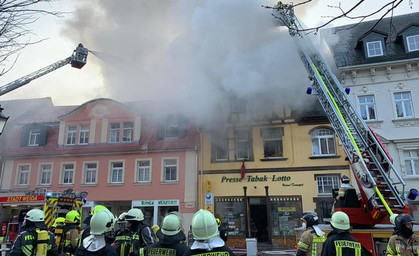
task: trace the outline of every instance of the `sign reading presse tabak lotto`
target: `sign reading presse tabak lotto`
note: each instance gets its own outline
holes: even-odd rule
[[[221,181],[221,183],[230,183],[249,182],[253,183],[272,182],[283,182],[282,185],[285,186],[303,186],[303,184],[301,183],[284,183],[286,182],[290,182],[291,180],[291,176],[287,176],[283,175],[282,176],[274,174],[275,175],[269,176],[265,174],[266,175],[247,175],[247,176],[243,178],[237,177],[232,177],[222,176]]]

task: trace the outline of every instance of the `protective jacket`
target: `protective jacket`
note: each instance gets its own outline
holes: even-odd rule
[[[177,234],[173,236],[169,236],[165,235],[160,231],[162,230],[158,230],[156,234],[159,239],[159,242],[155,243],[147,248],[146,254],[144,255],[153,256],[157,256],[161,255],[170,256],[183,256],[185,252],[188,248],[184,243],[182,243],[186,238],[185,234],[182,231]]]
[[[142,222],[139,222],[139,225],[135,228],[136,232],[132,232],[131,239],[131,245],[132,249],[130,255],[134,255],[135,256],[140,255],[144,255],[144,248],[155,243],[156,241],[155,235],[151,228],[146,225]]]
[[[120,229],[115,232],[115,246],[116,252],[118,256],[126,256],[129,254],[131,242],[131,238],[130,231],[127,229]]]
[[[60,244],[59,251],[61,251],[60,255],[69,255],[71,256],[75,254],[77,246],[77,241],[79,234],[78,230],[75,224],[73,223],[66,223],[63,231],[64,235],[62,240],[63,240]]]
[[[195,255],[206,256],[222,255],[223,256],[234,256],[235,254],[226,246],[225,245],[224,241],[218,236],[216,237],[209,239],[211,240],[201,241],[195,241],[191,247],[191,248],[187,249],[184,255],[185,256]]]
[[[414,234],[408,239],[404,239],[404,237],[400,235],[393,235],[389,240],[387,247],[387,254],[385,255],[394,256],[402,256],[419,255],[419,236]]]
[[[10,256],[27,256],[36,255],[37,251],[37,245],[41,243],[38,239],[38,233],[41,231],[46,231],[47,227],[45,224],[41,225],[36,224],[38,226],[33,226],[22,232],[16,237],[11,248]],[[58,255],[56,242],[54,236],[51,232],[47,231],[48,233],[48,238],[46,242],[47,244],[47,256],[56,256]]]
[[[364,250],[361,244],[354,238],[350,235],[349,231],[345,232],[340,231],[336,230],[332,230],[329,234],[326,240],[323,245],[322,249],[321,256],[366,256],[368,255]]]
[[[323,244],[326,239],[325,235],[321,236],[318,236],[315,231],[312,227],[308,227],[306,231],[304,231],[298,243],[297,252],[297,256],[320,256],[322,251]]]

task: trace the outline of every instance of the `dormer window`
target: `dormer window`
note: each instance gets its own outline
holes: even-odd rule
[[[375,41],[371,42],[366,42],[367,50],[368,57],[372,57],[383,56],[383,51],[382,42],[380,41]]]
[[[407,36],[406,38],[407,42],[408,52],[418,51],[419,49],[419,35],[416,35],[412,36]]]

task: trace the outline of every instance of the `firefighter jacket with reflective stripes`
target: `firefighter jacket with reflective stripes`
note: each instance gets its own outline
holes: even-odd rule
[[[332,230],[334,231],[330,232],[326,240],[323,245],[321,255],[324,256],[366,256],[367,254],[362,247],[362,246],[356,239],[351,236],[349,232],[340,232],[336,230]]]
[[[37,240],[39,229],[35,227],[32,227],[27,230],[23,231],[16,237],[14,241],[11,249],[10,256],[27,256],[36,255],[37,245],[42,242]],[[56,256],[58,255],[56,242],[54,236],[51,232],[48,232],[48,238],[46,242],[47,244],[47,256]]]
[[[389,240],[387,247],[387,254],[385,255],[394,256],[408,256],[419,255],[419,236],[414,234],[407,240],[402,237],[403,236],[397,235],[393,235]]]
[[[77,242],[79,235],[79,233],[77,228],[75,224],[71,223],[66,223],[64,227],[64,236],[60,245],[63,247],[58,249],[60,250],[61,248],[61,255],[74,255],[77,247]]]
[[[309,227],[301,236],[301,237],[298,243],[297,252],[297,256],[320,256],[322,250],[323,244],[326,239],[326,235],[320,236],[318,236],[312,227]]]
[[[233,256],[235,255],[227,246],[224,246],[220,247],[214,248],[210,251],[203,249],[197,249],[191,250],[190,248],[185,252],[184,256],[198,255],[203,256]]]
[[[115,234],[115,246],[116,252],[118,256],[128,256],[129,252],[130,252],[131,238],[129,230],[125,229],[121,230],[117,230]]]
[[[186,238],[185,234],[181,231],[175,235],[171,236],[165,235],[159,229],[156,234],[159,239],[159,242],[155,243],[147,248],[145,255],[150,256],[158,256],[162,255],[169,256],[183,256],[185,252],[188,248],[183,242]]]
[[[144,255],[144,248],[147,246],[154,244],[156,241],[155,235],[151,228],[142,223],[140,223],[136,232],[132,232],[131,237],[131,247],[132,255],[136,256],[139,255]]]

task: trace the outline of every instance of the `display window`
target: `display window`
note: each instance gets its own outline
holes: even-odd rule
[[[245,235],[245,214],[244,203],[243,198],[235,197],[230,197],[226,198],[215,198],[215,216],[221,219],[221,223],[222,228],[228,232],[228,235]]]
[[[302,202],[300,197],[270,197],[271,210],[272,214],[271,216],[272,220],[272,236],[295,236],[294,229],[298,227],[299,221],[302,215]]]

